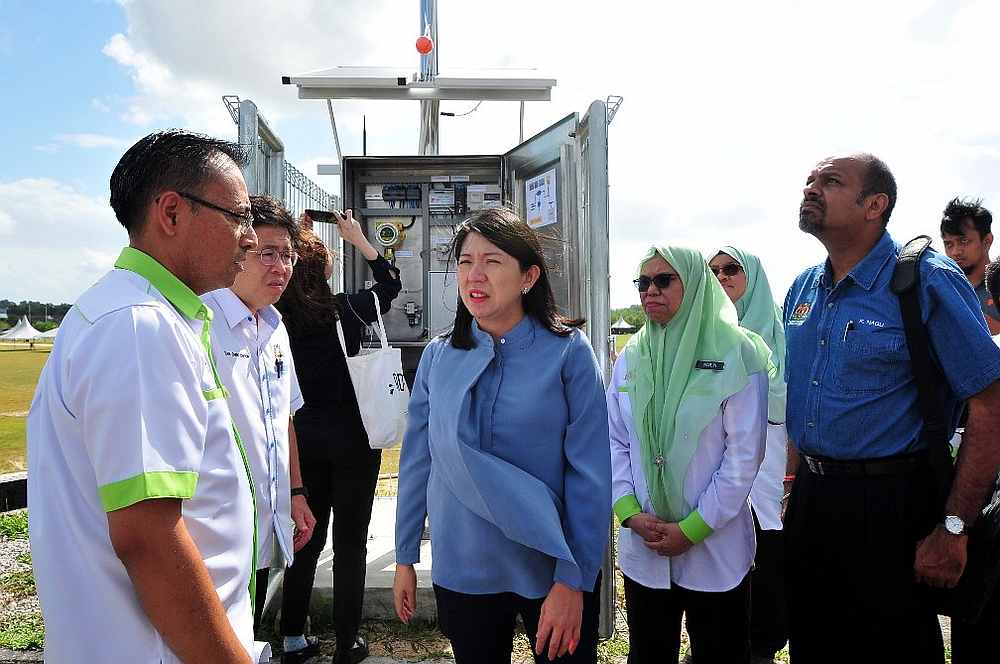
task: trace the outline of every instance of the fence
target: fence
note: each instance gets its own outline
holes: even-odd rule
[[[284,144],[273,131],[252,100],[241,100],[236,96],[228,95],[223,97],[223,101],[238,128],[238,141],[250,154],[250,160],[242,172],[250,195],[267,194],[281,200],[294,217],[298,218],[306,209],[331,210],[340,208],[340,198],[329,193],[284,159]],[[313,225],[313,229],[331,251],[334,258],[334,268],[330,283],[334,293],[342,292],[343,281],[342,241],[334,224],[318,222]]]

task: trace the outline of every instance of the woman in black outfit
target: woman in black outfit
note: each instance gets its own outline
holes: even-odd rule
[[[318,558],[326,541],[328,524],[333,510],[334,600],[333,613],[337,646],[335,664],[357,663],[369,654],[365,640],[359,635],[366,570],[366,540],[382,453],[370,448],[335,323],[340,319],[349,356],[358,354],[364,328],[377,319],[373,294],[377,295],[381,312],[386,312],[402,288],[398,271],[371,245],[348,209],[344,216],[336,215],[341,237],[360,251],[371,267],[376,285],[355,294],[333,294],[328,284],[333,260],[320,238],[305,230],[291,283],[276,306],[283,315],[305,405],[293,415],[307,500],[317,522],[311,540],[295,555],[294,563],[284,574],[280,631],[284,638],[285,664],[302,662],[319,652],[317,639],[303,637]]]

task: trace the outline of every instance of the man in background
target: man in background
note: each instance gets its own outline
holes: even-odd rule
[[[1000,333],[1000,312],[996,304],[996,300],[990,293],[985,283],[985,270],[990,261],[989,252],[993,239],[991,228],[992,217],[990,211],[983,206],[981,199],[964,199],[956,197],[947,204],[941,222],[940,229],[946,255],[959,265],[974,288],[980,303],[991,334],[995,335]]]
[[[274,304],[281,296],[291,279],[297,258],[298,225],[281,203],[269,196],[250,196],[254,230],[258,238],[257,249],[249,251],[244,271],[238,274],[232,287],[215,290],[203,296],[203,301],[212,309],[216,323],[211,330],[213,354],[223,385],[229,390],[229,405],[252,470],[256,489],[257,531],[258,546],[254,616],[254,632],[259,633],[272,561],[283,567],[291,566],[294,555],[311,537],[315,520],[307,504],[299,466],[298,451],[291,416],[303,403],[286,329]],[[318,653],[317,644],[309,654]]]

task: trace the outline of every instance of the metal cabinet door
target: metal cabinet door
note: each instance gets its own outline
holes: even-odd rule
[[[555,214],[547,217],[542,209],[541,225],[533,224],[542,236],[554,294],[561,310],[569,316],[587,318],[586,331],[601,367],[606,384],[610,374],[610,353],[608,154],[607,110],[604,101],[594,100],[581,120],[576,113],[569,115],[504,155],[502,181],[504,200],[510,201],[521,218],[539,220],[537,187],[528,189],[546,174],[555,174]],[[612,533],[609,529],[608,548],[603,566],[601,593],[600,636],[607,638],[613,635],[615,620],[614,564],[612,556]]]

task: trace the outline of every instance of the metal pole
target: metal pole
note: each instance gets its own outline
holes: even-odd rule
[[[519,144],[524,142],[524,128],[525,106],[525,102],[522,100],[520,103],[520,109],[519,132]]]
[[[437,10],[437,0],[421,0],[420,13],[420,34],[429,36],[433,43],[433,49],[429,54],[421,55],[420,81],[434,81],[438,73],[439,53]],[[439,134],[440,100],[421,100],[420,105],[420,133],[418,149],[418,155],[439,155]]]

